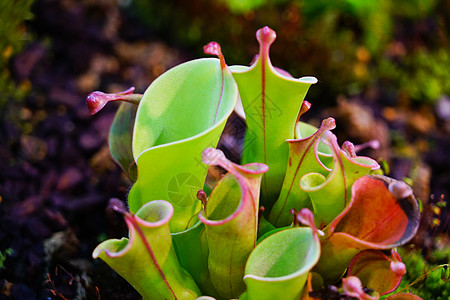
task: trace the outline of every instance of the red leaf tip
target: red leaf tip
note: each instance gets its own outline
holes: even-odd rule
[[[89,94],[86,99],[86,102],[90,115],[93,115],[100,111],[106,104],[109,100],[107,100],[105,96],[106,94],[102,92],[98,91],[96,91]]]
[[[311,103],[305,100],[302,103],[301,109],[300,112],[301,115],[307,112],[311,107]]]
[[[207,196],[205,192],[202,190],[198,190],[197,195],[196,195],[198,199],[202,202],[203,206],[206,207],[207,200]]]
[[[119,212],[123,214],[127,211],[123,202],[116,198],[111,198],[108,203],[108,207],[117,212]]]
[[[297,117],[297,120],[299,120],[303,114],[305,114],[311,107],[311,103],[305,100],[302,103],[300,110]]]
[[[256,36],[260,47],[258,60],[266,61],[266,62],[270,64],[269,51],[271,44],[275,41],[276,37],[276,32],[269,28],[270,27],[265,26],[257,31]]]
[[[216,42],[211,42],[209,43],[203,47],[204,53],[208,54],[215,55],[219,56],[222,55],[221,49],[220,45]]]
[[[216,42],[211,42],[206,45],[203,48],[205,54],[216,55],[220,60],[222,70],[223,69],[227,66],[226,65],[224,57],[222,53],[220,45]]]
[[[303,224],[309,226],[315,226],[314,223],[314,218],[313,213],[308,209],[304,208],[300,210],[296,215],[297,220]]]

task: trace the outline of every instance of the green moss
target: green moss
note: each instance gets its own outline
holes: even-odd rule
[[[447,246],[432,252],[426,261],[419,250],[410,250],[406,248],[400,248],[398,252],[402,255],[402,259],[406,266],[407,272],[402,281],[398,289],[394,293],[401,292],[410,292],[419,296],[425,299],[446,300],[450,298],[450,287],[449,278],[443,278],[442,274],[444,274],[448,263],[450,259],[450,251]]]

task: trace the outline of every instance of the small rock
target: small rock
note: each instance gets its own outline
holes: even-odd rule
[[[96,150],[100,148],[104,141],[97,136],[97,135],[92,132],[89,131],[82,134],[79,139],[79,143],[83,150],[90,151]]]
[[[23,153],[26,158],[31,161],[36,162],[40,161],[45,158],[48,149],[47,144],[45,141],[33,136],[25,135],[21,137],[20,142],[22,150]]]
[[[56,187],[57,191],[62,191],[69,190],[75,187],[80,184],[83,180],[83,175],[79,169],[73,167],[68,169],[64,172],[60,178]]]
[[[15,284],[11,289],[11,299],[18,299],[16,300],[22,299],[26,299],[30,300],[37,299],[35,293],[23,283],[18,283],[20,284]]]
[[[450,121],[450,97],[446,96],[442,96],[438,101],[435,107],[436,113],[439,118],[445,121]]]

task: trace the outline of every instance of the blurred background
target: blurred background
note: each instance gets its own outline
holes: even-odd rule
[[[127,235],[123,220],[108,208],[108,199],[115,197],[125,200],[130,183],[110,158],[107,142],[108,131],[117,106],[111,103],[98,115],[90,117],[84,100],[91,91],[117,92],[135,86],[141,94],[152,81],[168,69],[187,60],[203,57],[202,46],[213,40],[220,44],[228,64],[249,64],[259,48],[254,33],[266,24],[277,32],[277,39],[271,49],[272,63],[298,77],[310,75],[319,78],[319,83],[311,87],[307,97],[313,108],[302,119],[318,126],[323,117],[333,116],[337,121],[336,133],[341,143],[348,139],[358,145],[377,138],[381,148],[362,152],[378,160],[388,175],[411,183],[422,207],[422,219],[419,234],[403,251],[408,268],[404,286],[438,265],[449,261],[450,129],[450,2],[445,0],[273,0],[193,0],[189,1],[125,0],[1,0],[0,8],[0,299],[140,299],[135,291],[101,261],[90,259],[96,245],[107,238]],[[440,272],[431,272],[410,288],[426,299],[448,299],[450,287],[440,277]],[[227,128],[231,128],[240,121],[233,114]]]

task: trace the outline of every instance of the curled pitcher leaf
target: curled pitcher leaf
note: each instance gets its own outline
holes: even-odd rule
[[[347,276],[355,276],[359,278],[364,286],[376,291],[381,295],[384,295],[393,292],[399,285],[406,272],[406,266],[402,263],[400,255],[392,248],[391,257],[389,257],[379,250],[365,250],[357,254],[351,261],[348,269]]]
[[[316,223],[321,229],[328,224],[344,210],[350,200],[351,192],[351,188],[354,182],[359,178],[370,173],[371,171],[379,168],[378,163],[373,159],[356,155],[353,149],[353,144],[347,142],[342,150],[338,145],[337,140],[335,135],[328,131],[323,135],[323,140],[328,144],[332,151],[333,157],[333,167],[330,173],[326,177],[322,174],[313,172],[305,174],[300,180],[300,187],[308,196],[311,201]]]
[[[212,283],[219,297],[225,299],[236,298],[244,291],[245,287],[243,280],[245,264],[250,253],[254,248],[256,244],[259,207],[259,196],[261,177],[269,169],[266,165],[259,163],[248,164],[241,166],[233,163],[224,157],[223,152],[209,147],[203,154],[203,162],[209,165],[218,165],[229,172],[219,180],[208,199],[203,211],[199,213],[199,220],[205,224],[205,233],[208,246],[208,265]]]
[[[325,236],[321,239],[322,251],[322,256],[314,270],[321,275],[326,282],[333,282],[339,279],[345,271],[353,257],[362,250],[371,249],[390,249],[405,244],[415,235],[419,224],[419,211],[417,202],[412,193],[412,189],[404,183],[384,176],[375,175],[373,176],[365,176],[357,180],[352,187],[351,201],[341,214],[334,219],[324,230]]]
[[[326,144],[320,138],[320,140],[317,146],[317,155],[320,161],[327,169],[332,169],[333,163],[333,156],[330,147]],[[318,128],[314,126],[307,123],[301,122],[297,122],[296,127],[295,136],[295,140],[304,139],[315,134],[317,134]]]
[[[276,33],[267,26],[257,31],[256,35],[260,46],[258,58],[250,67],[242,66],[234,66],[230,67],[238,85],[240,97],[246,118],[247,128],[244,145],[242,163],[260,162],[269,166],[269,171],[262,178],[261,197],[262,205],[270,209],[277,198],[282,185],[285,172],[288,161],[288,146],[285,140],[294,138],[294,127],[304,98],[310,86],[318,81],[313,77],[304,77],[296,79],[274,68],[271,63],[269,55],[269,48],[276,38]]]
[[[306,174],[310,172],[314,172],[326,175],[331,171],[322,163],[319,157],[318,148],[321,143],[321,138],[325,132],[335,128],[335,120],[331,118],[323,120],[319,129],[307,137],[293,140],[288,140],[289,152],[288,164],[281,192],[270,213],[269,221],[278,227],[287,226],[292,223],[294,217],[290,212],[291,209],[298,210],[302,208],[306,208],[310,206],[310,200],[307,193],[300,189],[299,183],[301,178]]]
[[[279,231],[262,240],[252,252],[246,264],[244,280],[248,290],[239,298],[243,300],[261,300],[284,299],[288,300],[300,299],[307,280],[308,273],[318,261],[320,254],[320,243],[318,239],[311,228],[301,227],[294,227]]]
[[[201,293],[191,276],[180,266],[174,251],[168,223],[173,214],[173,208],[171,204],[162,200],[155,200],[143,206],[135,215],[124,211],[125,220],[129,230],[129,238],[115,239],[108,240],[97,246],[93,253],[93,258],[100,258],[104,261],[131,284],[141,295],[145,299],[196,299]]]
[[[237,86],[229,70],[222,59],[208,58],[194,60],[180,65],[171,69],[155,80],[146,91],[137,110],[132,140],[133,155],[138,167],[138,177],[129,194],[129,206],[131,211],[136,211],[144,204],[155,199],[167,199],[174,207],[175,213],[170,225],[172,232],[178,232],[183,231],[189,227],[189,222],[194,215],[200,211],[201,204],[196,197],[196,192],[203,187],[207,169],[200,160],[202,151],[207,147],[216,147],[226,121],[233,110],[237,99]]]
[[[329,130],[336,128],[334,118],[329,118],[324,120],[318,129],[311,125],[298,121],[295,128],[295,140],[289,140],[289,160],[281,192],[270,214],[269,220],[277,226],[286,226],[292,222],[292,215],[288,213],[290,209],[299,209],[309,207],[314,210],[316,223],[321,228],[332,221],[344,208],[349,201],[350,189],[354,181],[379,167],[377,162],[367,157],[360,157],[356,156],[353,145],[347,141],[342,149],[338,146],[336,137]],[[300,112],[300,116],[309,109],[310,104],[305,102]]]

